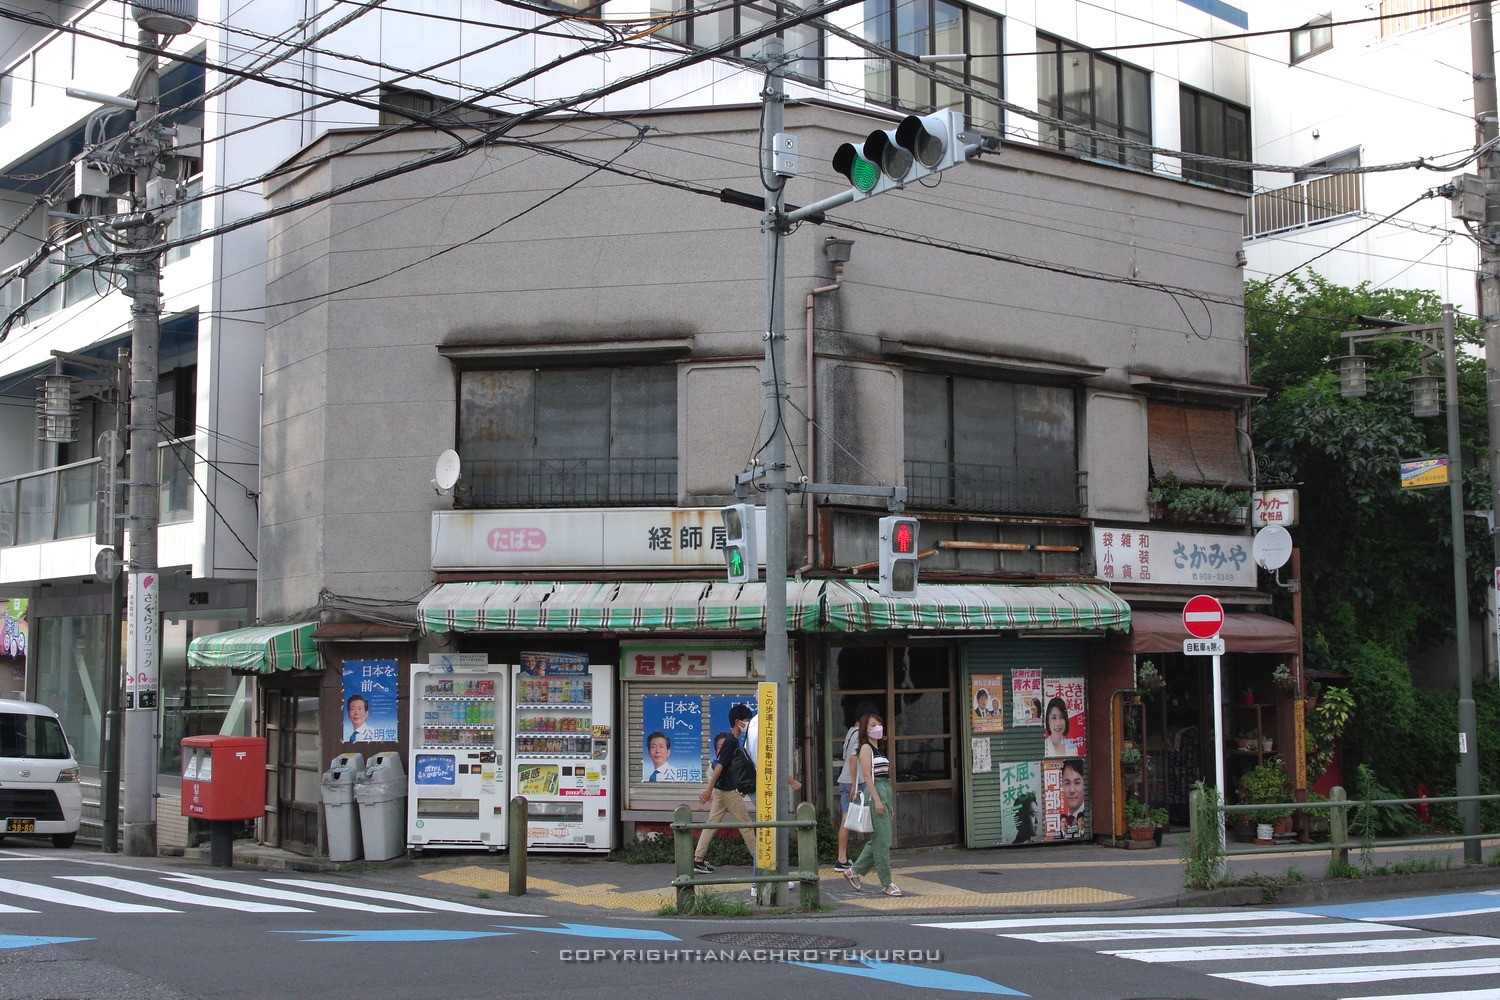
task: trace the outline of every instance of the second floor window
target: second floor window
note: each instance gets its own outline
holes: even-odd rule
[[[1331,48],[1333,44],[1331,15],[1324,15],[1314,18],[1305,25],[1291,31],[1291,47],[1290,62],[1294,65],[1308,58]]]
[[[878,45],[910,57],[958,54],[969,56],[966,60],[932,64],[938,81],[890,60],[872,58],[866,62],[866,89],[869,100],[920,113],[949,108],[962,112],[969,128],[999,134],[1003,117],[999,102],[1002,95],[1001,58],[1001,18],[993,13],[942,0],[917,0],[899,3],[894,0],[868,0],[865,6],[867,29],[872,40]],[[994,99],[975,97],[940,81],[945,77]]]
[[[657,35],[696,48],[708,48],[767,23],[785,17],[799,9],[771,0],[749,0],[745,2],[725,3],[714,0],[652,0],[652,12],[656,15],[675,15],[672,22]],[[782,32],[786,54],[796,59],[785,68],[788,75],[815,84],[823,83],[823,33],[809,23],[803,23]],[[726,54],[731,57],[750,59],[761,53],[764,41],[758,40]]]
[[[1251,157],[1250,113],[1248,109],[1183,86],[1180,91],[1182,150],[1227,159],[1248,161]],[[1248,168],[1188,159],[1183,159],[1183,178],[1246,192],[1251,190],[1252,183],[1251,172]]]
[[[904,467],[911,506],[976,511],[1078,516],[1082,507],[1077,461],[1075,399],[1071,388],[996,381],[964,376],[908,371],[904,378]]]
[[[1140,147],[1151,144],[1150,77],[1146,71],[1039,33],[1038,41],[1038,111],[1062,123],[1042,122],[1039,127],[1041,141],[1059,148],[1148,170],[1152,167],[1152,153]],[[1092,135],[1069,128],[1071,124],[1103,135]]]
[[[460,373],[459,452],[463,458],[463,471],[456,497],[462,507],[651,505],[677,502],[677,371],[673,365],[611,368],[487,370]]]

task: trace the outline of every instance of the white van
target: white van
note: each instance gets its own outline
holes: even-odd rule
[[[0,699],[0,840],[11,834],[50,836],[58,849],[72,847],[81,822],[82,793],[79,768],[55,711],[39,703]]]

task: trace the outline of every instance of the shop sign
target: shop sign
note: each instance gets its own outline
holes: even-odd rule
[[[624,647],[622,651],[622,679],[638,681],[672,681],[697,678],[744,678],[748,676],[748,650],[741,648],[712,649],[672,647]]]
[[[1161,586],[1213,586],[1254,588],[1257,584],[1257,568],[1252,558],[1250,538],[1244,536],[1096,526],[1094,533],[1097,578],[1112,583],[1143,583]]]
[[[725,533],[719,507],[707,508],[649,508],[565,510],[440,511],[433,514],[431,548],[433,569],[447,571],[487,569],[724,568]],[[755,507],[759,539],[766,538],[764,507]],[[764,562],[764,549],[757,556]]]

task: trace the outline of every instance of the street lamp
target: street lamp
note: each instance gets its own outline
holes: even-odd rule
[[[1350,352],[1338,361],[1341,396],[1362,398],[1368,390],[1369,358],[1353,351],[1358,345],[1379,340],[1403,341],[1423,347],[1423,374],[1408,379],[1415,416],[1435,416],[1439,410],[1436,376],[1426,374],[1425,365],[1430,358],[1440,357],[1444,367],[1449,485],[1458,680],[1459,763],[1457,770],[1457,790],[1459,797],[1479,795],[1477,717],[1472,688],[1471,644],[1468,617],[1468,597],[1456,347],[1454,309],[1445,304],[1441,324],[1409,325],[1367,317],[1359,318],[1379,328],[1343,333]],[[1459,813],[1463,824],[1465,861],[1474,865],[1481,862],[1479,811],[1477,801],[1460,802]]]

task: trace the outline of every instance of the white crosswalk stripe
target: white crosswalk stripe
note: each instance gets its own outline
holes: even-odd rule
[[[970,930],[1033,943],[1068,944],[1097,950],[1099,954],[1149,964],[1180,964],[1213,978],[1267,987],[1291,987],[1293,992],[1317,988],[1320,995],[1339,996],[1339,987],[1359,984],[1364,990],[1339,1000],[1500,1000],[1494,977],[1500,976],[1500,939],[1474,934],[1441,933],[1402,925],[1400,920],[1434,920],[1488,912],[1472,893],[1298,910],[1259,910],[1224,913],[1150,913],[1124,916],[1082,915],[945,921],[918,925],[947,930]],[[1413,991],[1412,986],[1425,979],[1444,979],[1443,989],[1431,992]],[[1364,956],[1371,960],[1366,964],[1327,961],[1340,956]],[[1473,981],[1474,989],[1452,989],[1466,981]]]
[[[32,871],[28,880],[0,878],[0,914],[36,914],[44,911],[37,906],[47,904],[119,914],[179,914],[199,907],[249,914],[305,914],[322,910],[353,911],[378,915],[463,914],[490,917],[521,917],[527,914],[418,895],[308,879],[270,878],[239,880],[184,873],[132,872],[131,877],[99,874],[43,876]]]
[[[304,908],[211,896],[183,891],[172,887],[139,882],[106,876],[61,876],[67,880],[99,886],[163,901],[257,913],[307,913],[312,911]]]

